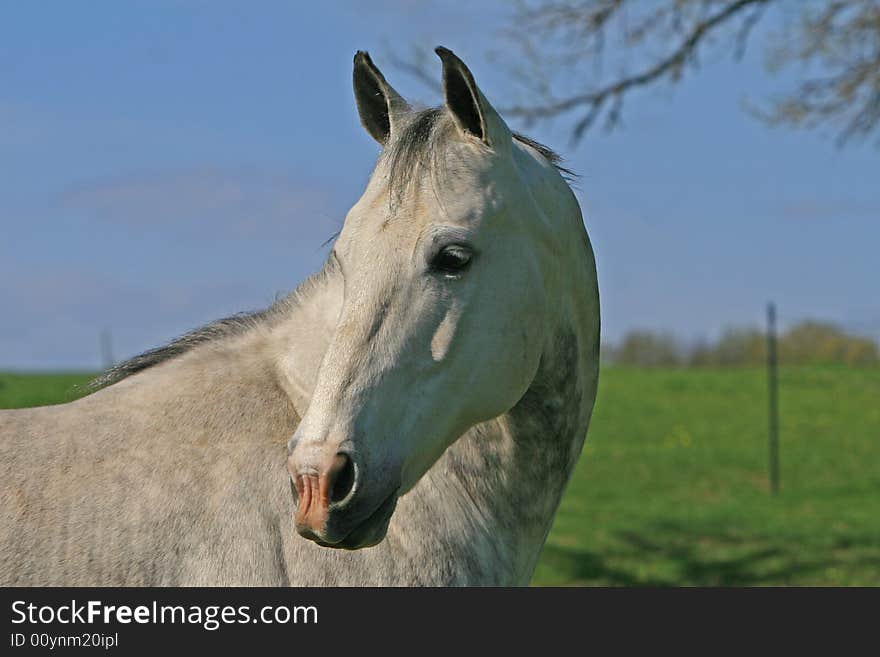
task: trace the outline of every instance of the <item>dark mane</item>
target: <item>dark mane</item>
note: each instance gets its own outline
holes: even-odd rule
[[[114,366],[89,383],[89,388],[96,390],[113,384],[132,375],[183,354],[202,344],[235,335],[241,334],[267,317],[272,310],[272,307],[259,311],[239,313],[210,323],[176,338],[166,345],[149,350]]]
[[[560,174],[566,181],[572,182],[578,179],[578,174],[566,167],[562,165],[563,160],[562,156],[547,146],[534,140],[527,136],[517,132],[513,132],[514,139],[532,148],[540,153]]]
[[[87,387],[93,391],[109,386],[135,374],[186,353],[201,345],[226,338],[240,335],[257,326],[270,322],[275,318],[285,316],[302,295],[313,289],[327,276],[335,270],[335,261],[329,257],[321,270],[308,278],[291,293],[279,299],[269,307],[261,310],[239,313],[210,323],[181,335],[165,345],[147,351],[110,368],[89,383]]]

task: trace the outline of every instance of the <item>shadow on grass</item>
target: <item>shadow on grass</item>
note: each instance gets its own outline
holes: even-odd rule
[[[581,548],[547,544],[542,555],[542,563],[570,585],[653,586],[745,586],[803,584],[817,579],[833,584],[834,571],[841,570],[878,573],[874,585],[880,580],[880,546],[874,541],[849,537],[824,545],[806,545],[798,541],[786,541],[778,537],[744,536],[722,531],[704,531],[703,528],[671,523],[658,523],[645,532],[617,532],[610,550],[598,554]]]

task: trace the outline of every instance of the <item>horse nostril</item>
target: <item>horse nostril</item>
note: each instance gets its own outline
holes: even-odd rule
[[[345,499],[353,489],[355,483],[356,475],[355,468],[351,458],[344,453],[339,453],[335,456],[333,465],[331,469],[332,476],[331,480],[330,503],[337,503]]]

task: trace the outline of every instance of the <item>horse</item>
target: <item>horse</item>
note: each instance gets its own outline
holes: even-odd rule
[[[360,122],[382,149],[364,192],[349,212],[322,269],[267,309],[214,322],[112,368],[96,380],[93,392],[69,404],[0,412],[0,584],[11,585],[182,586],[369,586],[528,585],[587,432],[597,391],[600,320],[595,257],[566,171],[553,151],[510,129],[477,85],[469,68],[451,51],[441,47],[443,105],[415,110],[393,89],[365,51],[354,57],[353,86]]]

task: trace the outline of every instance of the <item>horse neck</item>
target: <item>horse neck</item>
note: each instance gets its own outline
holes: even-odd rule
[[[488,575],[497,581],[509,583],[527,583],[532,574],[566,484],[582,447],[593,402],[595,384],[580,366],[580,351],[590,345],[582,345],[578,335],[569,328],[560,327],[551,340],[551,349],[545,352],[534,381],[520,401],[506,414],[471,429],[451,446],[412,491],[413,504],[401,506],[400,512],[410,508],[427,510],[433,521],[421,525],[433,527],[440,536],[434,537],[432,550],[445,540],[466,542],[472,559],[462,561],[478,580]]]

